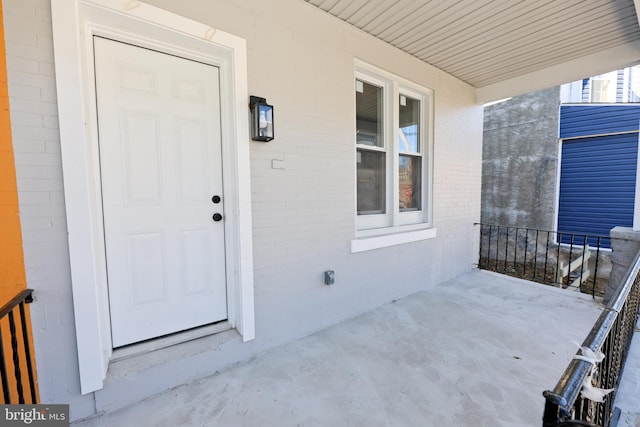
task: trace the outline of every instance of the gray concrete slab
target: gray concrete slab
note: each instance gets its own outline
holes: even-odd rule
[[[373,311],[268,352],[248,362],[207,378],[171,390],[123,410],[74,423],[75,427],[120,426],[430,426],[517,427],[540,426],[544,401],[541,391],[553,387],[577,349],[571,341],[582,341],[600,313],[602,307],[587,296],[483,271],[475,271],[433,288],[383,306]]]

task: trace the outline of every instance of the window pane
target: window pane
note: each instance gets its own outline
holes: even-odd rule
[[[356,138],[358,144],[362,144],[381,147],[384,146],[382,125],[383,121],[382,105],[383,99],[383,93],[381,88],[360,80],[356,80],[356,125],[357,129]]]
[[[357,150],[357,205],[358,215],[377,214],[385,213],[385,183],[386,155],[382,152],[363,150]]]
[[[615,85],[611,85],[609,80],[604,80],[592,79],[592,91],[591,102],[615,102]]]
[[[420,119],[420,101],[405,95],[400,95],[399,106],[399,125],[400,129],[399,136],[399,151],[409,153],[417,153],[420,151],[419,140],[420,131],[419,127]]]
[[[399,208],[401,212],[404,211],[418,210],[422,208],[421,203],[421,186],[422,176],[421,171],[422,157],[399,155]]]

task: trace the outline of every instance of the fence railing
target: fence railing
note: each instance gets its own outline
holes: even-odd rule
[[[31,289],[22,291],[0,309],[0,383],[5,404],[16,403],[25,404],[28,396],[31,404],[37,403],[37,394],[35,380],[35,372],[32,360],[32,353],[29,338],[29,331],[26,313],[25,304],[33,301]]]
[[[609,253],[602,248],[610,246],[609,238],[605,236],[560,232],[500,225],[477,223],[480,228],[480,255],[478,264],[479,268],[554,286],[574,289],[597,296],[603,296],[608,282],[608,270],[602,268]]]
[[[640,300],[640,251],[626,274],[622,283],[584,341],[582,346],[590,349],[591,353],[598,355],[602,358],[601,362],[588,361],[582,349],[569,364],[553,391],[545,391],[543,394],[546,400],[543,418],[543,427],[552,427],[577,425],[609,427],[614,415],[615,390],[618,386],[637,320]],[[581,392],[584,388],[615,389],[602,397],[600,402],[588,399]]]

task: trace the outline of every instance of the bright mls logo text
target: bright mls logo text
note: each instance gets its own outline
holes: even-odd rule
[[[61,425],[57,422],[62,422],[68,426],[68,405],[4,405],[4,420],[11,422],[6,425],[29,425],[33,423],[35,425],[46,426]]]

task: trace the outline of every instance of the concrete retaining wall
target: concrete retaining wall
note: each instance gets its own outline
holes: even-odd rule
[[[555,87],[512,98],[507,101],[489,106],[485,108],[483,139],[482,222],[548,230],[552,230],[554,226],[558,157],[558,137],[560,94],[560,87]]]

